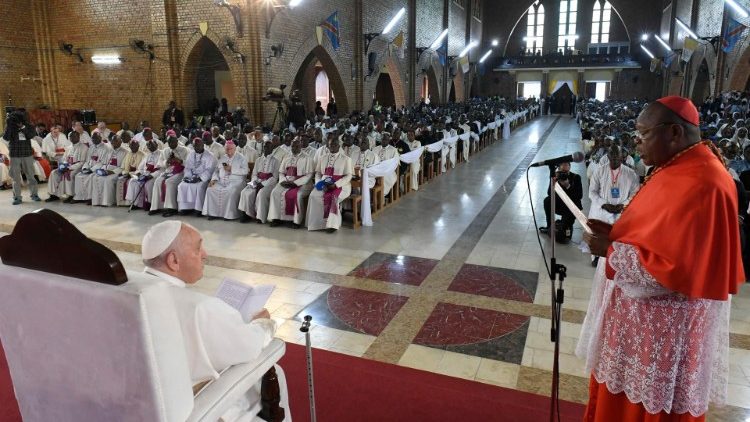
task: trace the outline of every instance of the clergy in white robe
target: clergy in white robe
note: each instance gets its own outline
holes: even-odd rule
[[[160,175],[162,170],[159,167],[162,157],[161,152],[158,148],[156,141],[152,140],[148,142],[148,153],[141,162],[136,172],[131,174],[131,179],[127,186],[126,199],[129,204],[133,204],[133,208],[150,209],[151,195],[155,179]]]
[[[203,207],[203,215],[209,216],[209,220],[220,218],[227,220],[233,220],[239,218],[238,204],[243,187],[247,178],[248,166],[246,158],[236,151],[236,145],[231,141],[227,141],[225,147],[225,155],[218,160],[218,164],[209,183]]]
[[[221,159],[226,153],[224,145],[217,143],[219,142],[214,142],[213,138],[209,132],[204,132],[202,139],[204,144],[204,148],[210,152],[215,158],[217,160]]]
[[[121,137],[115,136],[110,143],[112,148],[106,162],[95,175],[92,180],[91,206],[112,206],[116,204],[116,188],[118,179],[122,173],[122,169],[128,150],[123,146]]]
[[[67,147],[71,145],[64,133],[62,133],[60,125],[53,125],[50,133],[46,135],[42,142],[42,153],[55,168],[62,157]]]
[[[238,146],[238,152],[242,154],[247,159],[250,172],[254,165],[259,155],[255,145],[251,145],[245,136],[242,134],[238,140],[237,148]]]
[[[276,325],[265,308],[256,315],[244,315],[218,298],[185,287],[199,282],[203,276],[206,253],[203,247],[200,233],[193,227],[175,220],[167,220],[152,227],[142,239],[142,256],[146,274],[153,276],[154,282],[166,283],[178,316],[185,345],[192,385],[218,379],[221,372],[231,366],[251,362],[258,358],[275,334]],[[249,390],[242,398],[247,419],[253,419],[260,408],[256,386],[248,386]],[[285,407],[285,413],[291,418],[284,372],[277,365],[276,372],[278,377],[281,396],[280,406]]]
[[[421,159],[416,161],[410,165],[411,179],[411,189],[417,191],[419,186],[419,176],[421,169]],[[411,150],[413,151],[421,147],[421,142],[415,139],[415,133],[412,129],[407,132],[407,143]]]
[[[126,155],[121,166],[121,171],[116,184],[116,206],[129,206],[130,204],[126,198],[128,187],[132,179],[131,175],[135,173],[146,156],[144,152],[140,150],[140,146],[139,141],[131,140],[128,145],[129,151]],[[120,136],[124,139],[128,136]],[[127,132],[123,132],[125,135]]]
[[[382,162],[399,156],[398,151],[395,147],[390,144],[390,135],[384,132],[381,138],[381,144],[373,149],[373,151],[378,158],[378,162]],[[383,194],[388,195],[395,184],[398,178],[397,174],[398,168],[391,174],[384,176],[383,185]]]
[[[361,180],[364,167],[365,168],[377,164],[379,161],[378,157],[373,151],[369,149],[369,142],[366,138],[362,138],[360,146],[360,151],[352,157],[353,175],[353,180]],[[375,185],[376,179],[375,177],[369,176],[366,184],[368,189],[372,189]],[[361,190],[358,188],[352,188],[352,194],[361,194]]]
[[[92,188],[92,181],[96,171],[107,164],[111,148],[108,144],[103,143],[100,135],[96,132],[92,138],[92,143],[87,152],[86,160],[83,164],[80,172],[75,177],[75,191],[74,202],[85,202],[91,200]]]
[[[184,177],[178,188],[178,210],[181,215],[186,215],[195,212],[201,213],[202,211],[207,187],[216,168],[217,162],[216,158],[208,151],[204,147],[203,141],[199,138],[195,138],[193,142],[193,149],[188,156],[185,165]],[[164,216],[169,216],[166,212]]]
[[[62,197],[67,197],[64,201],[69,202],[73,201],[75,177],[81,169],[86,159],[87,155],[88,146],[80,142],[80,135],[76,132],[71,132],[69,139],[71,144],[63,155],[57,169],[53,170],[48,181],[48,191],[49,197],[46,202],[56,201]]]
[[[89,147],[92,142],[92,139],[88,132],[84,129],[80,121],[74,121],[72,127],[74,132],[78,133],[80,143],[84,144]],[[72,132],[67,135],[70,139]]]
[[[312,158],[302,153],[301,142],[298,138],[291,143],[291,154],[285,157],[280,167],[279,174],[279,183],[272,189],[267,219],[275,226],[282,221],[292,221],[297,228],[303,224],[306,213],[307,200],[312,190],[312,180],[314,168]]]
[[[608,152],[608,164],[604,166],[598,166],[591,177],[589,188],[589,195],[591,202],[589,218],[612,224],[618,219],[625,206],[639,189],[640,181],[636,173],[630,168],[621,164],[622,160],[620,153],[620,149],[617,145],[613,145]]]
[[[271,154],[276,160],[280,167],[281,163],[286,156],[290,155],[291,152],[292,151],[282,144],[276,145],[275,141],[278,137],[274,135],[274,141],[272,141],[272,145],[275,147]]]
[[[340,228],[342,220],[341,209],[341,202],[351,195],[351,181],[353,173],[352,160],[341,151],[338,140],[332,139],[329,145],[330,152],[322,157],[318,163],[315,174],[315,187],[311,193],[309,198],[307,214],[307,222],[308,230],[312,231],[325,229],[331,232]]]
[[[12,187],[12,179],[9,172],[10,158],[9,150],[7,145],[3,139],[0,143],[0,188],[5,189]]]
[[[167,146],[162,152],[162,160],[159,167],[164,170],[155,180],[151,197],[151,206],[149,214],[153,215],[164,209],[171,214],[177,211],[178,206],[177,202],[178,190],[178,186],[182,180],[184,169],[184,164],[190,151],[187,147],[180,145],[176,136],[170,136],[167,140]]]
[[[44,182],[48,180],[48,176],[51,172],[50,162],[43,156],[42,149],[37,142],[31,142],[34,160],[34,169],[36,178],[40,182]]]
[[[257,159],[251,175],[251,179],[241,193],[238,208],[244,214],[242,218],[242,222],[248,222],[254,219],[262,223],[266,222],[270,205],[270,201],[271,193],[275,187],[279,179],[279,172],[280,164],[273,155],[273,146],[271,142],[264,143],[264,155]]]

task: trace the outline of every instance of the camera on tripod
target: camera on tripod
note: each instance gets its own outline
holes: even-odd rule
[[[282,83],[279,88],[274,88],[272,87],[267,89],[266,95],[262,97],[262,100],[267,101],[271,101],[279,103],[283,103],[286,99],[284,89],[288,86]]]

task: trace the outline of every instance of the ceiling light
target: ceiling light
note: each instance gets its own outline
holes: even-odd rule
[[[386,34],[390,32],[393,28],[403,16],[405,14],[406,10],[405,8],[401,8],[388,24],[384,29],[381,34]]]
[[[647,41],[649,38],[649,34],[645,33],[641,35],[641,40],[643,41]]]
[[[448,34],[448,30],[446,27],[439,35],[432,44],[431,43],[430,49],[436,49],[440,46],[447,35]]]
[[[725,0],[725,3],[729,5],[737,14],[744,18],[746,18],[749,16],[747,11],[734,0]]]
[[[641,44],[640,46],[643,51],[652,59],[656,58],[655,57],[654,54],[643,45]]]
[[[494,47],[499,45],[499,41],[498,39],[494,39],[491,41],[491,45]]]
[[[662,38],[655,34],[654,37],[667,51],[672,52],[672,50],[671,48]]]
[[[492,53],[492,49],[490,49],[480,58],[479,63],[483,63],[491,54]]]
[[[689,36],[697,40],[699,37],[683,22],[678,18],[675,18],[677,25],[681,27]]]
[[[471,41],[460,53],[458,56],[460,58],[464,57],[469,51],[478,45],[478,42],[474,41]]]
[[[118,64],[122,61],[121,60],[119,56],[107,55],[95,55],[91,57],[92,62],[98,64]]]

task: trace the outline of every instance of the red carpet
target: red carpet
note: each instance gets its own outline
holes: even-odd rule
[[[412,369],[316,349],[313,351],[316,401],[318,419],[325,422],[353,421],[362,422],[413,421],[417,422],[462,421],[531,421],[535,422],[548,420],[549,401],[546,397]],[[304,347],[287,343],[287,353],[280,362],[285,371],[288,383],[294,421],[309,421],[309,405],[306,380],[306,369]],[[0,346],[0,422],[16,422],[21,420],[15,399],[4,354]],[[584,405],[561,401],[562,421],[582,421]]]
[[[395,422],[490,421],[538,422],[548,420],[549,399],[542,396],[427,372],[326,351],[314,348],[313,355],[316,411],[319,421]],[[286,374],[293,417],[296,422],[309,421],[309,408],[304,347],[287,343],[287,351],[280,363]],[[583,419],[584,405],[568,402],[560,402],[561,421],[579,421]]]

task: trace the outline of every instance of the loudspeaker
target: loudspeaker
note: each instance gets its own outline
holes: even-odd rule
[[[96,113],[94,110],[81,110],[82,120],[83,125],[88,125],[97,124]]]
[[[368,55],[368,76],[370,76],[374,74],[376,70],[377,58],[377,53],[375,52],[370,52]]]

